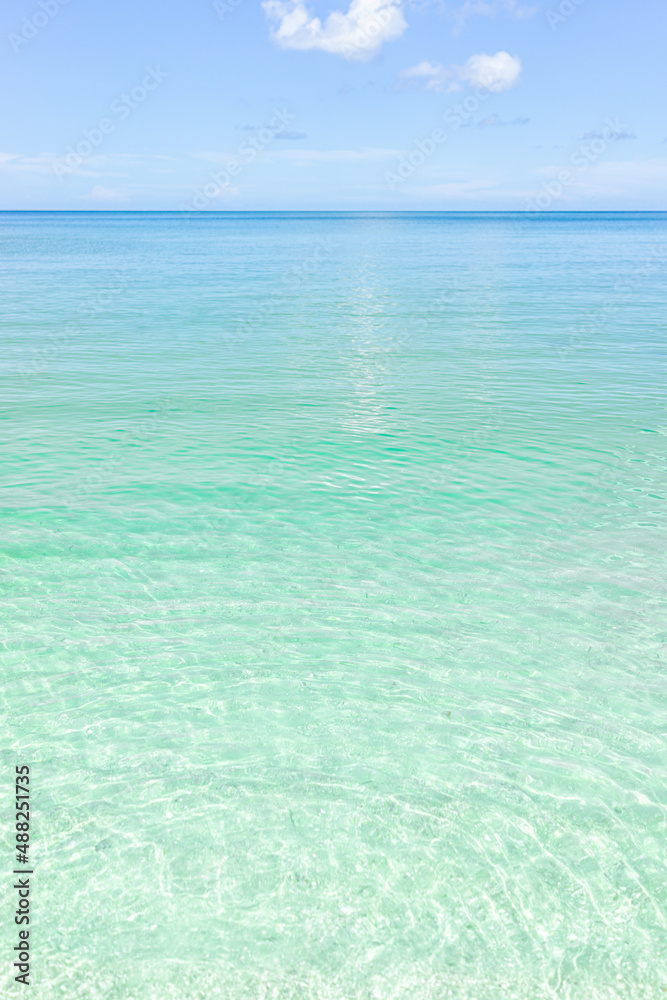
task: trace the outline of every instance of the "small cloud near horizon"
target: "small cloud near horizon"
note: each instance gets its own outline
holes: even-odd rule
[[[606,142],[608,139],[608,135],[605,135],[601,132],[593,130],[584,134],[579,137],[581,140],[604,139]],[[615,136],[615,141],[626,140],[632,140],[637,139],[637,135],[627,129],[620,132],[617,132]]]
[[[274,139],[293,140],[299,140],[308,138],[308,133],[286,130],[282,130],[274,135]],[[235,125],[236,130],[256,132],[264,128],[268,128],[271,126],[265,125],[260,125],[244,124],[244,125]]]
[[[478,122],[476,127],[483,128],[501,126],[523,126],[528,125],[531,119],[527,117],[518,117],[511,120],[504,120],[495,114]]]

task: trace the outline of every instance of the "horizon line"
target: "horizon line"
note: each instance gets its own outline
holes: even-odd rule
[[[112,215],[135,214],[154,214],[175,215],[185,217],[197,217],[227,215],[273,214],[280,215],[290,214],[375,215],[516,215],[530,217],[549,215],[553,216],[570,215],[667,215],[667,209],[540,209],[536,210],[526,209],[216,209],[191,210],[171,209],[16,209],[1,208],[0,214],[99,214]]]

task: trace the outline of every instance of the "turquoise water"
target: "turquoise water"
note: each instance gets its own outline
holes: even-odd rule
[[[667,215],[472,215],[7,213],[0,215],[3,302],[3,755],[8,807],[15,763],[33,768],[34,996],[37,1000],[542,1000],[648,1000],[666,996],[665,502],[667,488],[665,386]],[[7,917],[1,929],[7,995],[20,991],[7,972],[15,934]]]

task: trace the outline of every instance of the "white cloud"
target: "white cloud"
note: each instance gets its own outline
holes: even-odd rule
[[[262,5],[269,19],[276,26],[271,30],[272,38],[283,48],[301,50],[320,50],[352,60],[367,61],[379,53],[384,42],[395,40],[402,35],[407,27],[400,4],[394,0],[351,0],[347,13],[337,10],[332,11],[323,23],[318,17],[314,17],[302,0],[264,0]]]
[[[0,167],[7,170],[18,173],[35,173],[52,174],[52,170],[51,166],[53,154],[41,153],[34,156],[27,156],[20,154],[8,154],[0,153]]]
[[[165,163],[175,162],[174,158],[161,154],[146,155],[142,154],[120,153],[105,155],[97,153],[85,158],[79,166],[73,167],[69,175],[73,178],[85,177],[89,178],[128,177],[128,171],[138,166],[143,166],[158,172],[165,172]],[[60,159],[56,153],[41,153],[31,156],[16,154],[0,153],[0,170],[17,174],[43,174],[55,179],[53,167],[54,161]]]
[[[475,87],[481,87],[493,93],[499,93],[516,85],[522,69],[521,59],[501,50],[494,55],[478,54],[471,56],[463,66],[453,66],[447,67],[440,63],[431,63],[425,60],[401,72],[400,78],[405,81],[423,80],[427,90],[438,92],[445,90],[449,92],[460,90],[463,82]]]
[[[400,79],[407,81],[421,80],[425,81],[425,86],[427,90],[441,91],[452,81],[453,76],[452,69],[446,67],[440,63],[432,63],[427,60],[423,60],[414,66],[404,70],[400,74]]]
[[[534,15],[538,9],[537,5],[529,7],[521,5],[517,0],[497,0],[490,2],[486,0],[467,0],[462,6],[451,12],[450,16],[456,21],[454,33],[458,34],[464,29],[467,19],[476,15],[493,17],[500,13],[506,13],[518,19],[528,18]]]
[[[459,79],[467,82],[474,87],[482,87],[494,93],[498,93],[515,86],[518,81],[522,67],[521,60],[517,57],[513,57],[503,50],[493,55],[480,54],[471,56],[463,67],[459,68]]]

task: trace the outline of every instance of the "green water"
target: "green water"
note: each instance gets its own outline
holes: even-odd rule
[[[2,670],[6,912],[1,932],[7,997],[24,989],[12,981],[12,784],[15,764],[30,764],[32,775],[32,996],[37,1000],[631,1000],[666,997],[665,498],[667,488],[665,386],[667,215],[385,215],[4,213],[0,218],[2,268],[3,490]]]

